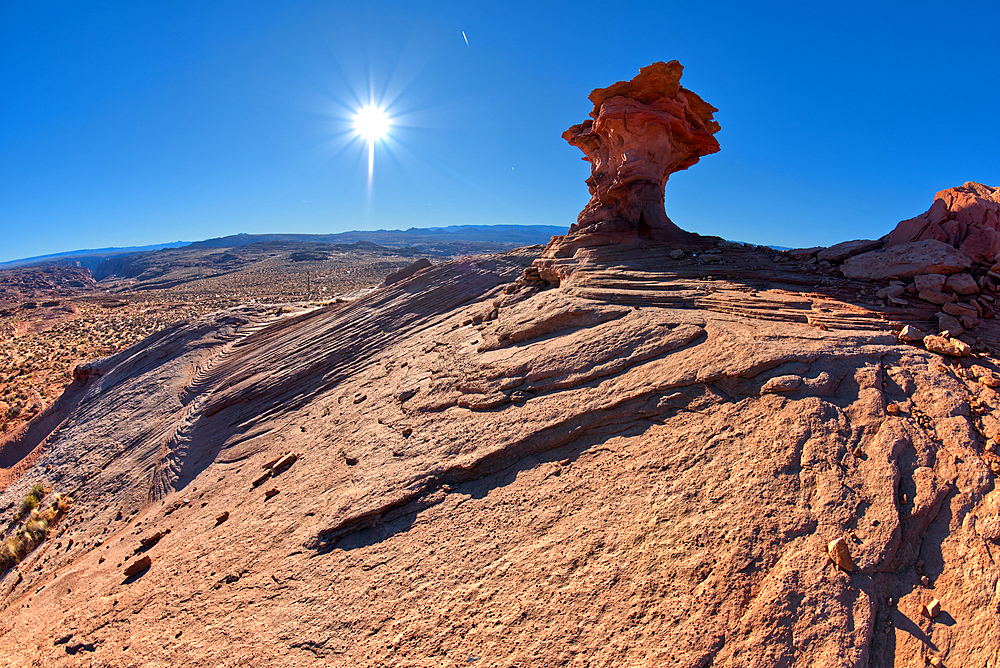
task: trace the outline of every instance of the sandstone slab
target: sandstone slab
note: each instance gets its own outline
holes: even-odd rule
[[[881,240],[853,240],[839,243],[821,250],[817,252],[816,257],[818,261],[827,261],[833,263],[837,263],[842,262],[853,256],[872,251],[882,247],[883,243]]]
[[[975,280],[970,274],[964,272],[962,273],[954,274],[948,277],[945,285],[945,289],[958,294],[965,295],[970,295],[979,292],[979,287]]]
[[[943,292],[948,277],[941,274],[931,273],[914,276],[914,283],[915,287],[918,292],[928,291],[939,292]]]
[[[941,305],[957,301],[953,295],[932,290],[923,290],[918,293],[918,297],[933,304]]]
[[[883,280],[893,276],[901,278],[911,277],[922,274],[950,274],[969,268],[972,261],[968,256],[945,243],[934,239],[929,239],[890,246],[881,250],[873,251],[852,257],[842,265],[841,270],[846,277],[854,279]]]

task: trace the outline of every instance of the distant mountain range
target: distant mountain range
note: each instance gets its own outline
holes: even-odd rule
[[[256,243],[287,242],[342,244],[365,242],[392,248],[411,248],[427,254],[448,256],[472,253],[495,252],[523,246],[547,243],[552,236],[565,233],[567,228],[560,226],[532,225],[459,225],[433,228],[410,228],[406,230],[351,231],[332,234],[239,234],[193,242],[181,241],[147,246],[76,250],[9,261],[0,263],[0,269],[45,264],[67,264],[94,269],[104,261],[118,257],[180,247],[227,248],[243,246]]]
[[[4,269],[41,264],[71,264],[92,268],[105,259],[131,254],[185,246],[191,243],[187,241],[177,241],[175,242],[143,246],[121,247],[113,247],[98,249],[86,249],[70,251],[0,262],[0,269]]]

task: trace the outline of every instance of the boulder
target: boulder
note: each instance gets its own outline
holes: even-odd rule
[[[938,313],[938,325],[939,331],[948,331],[952,336],[956,336],[962,333],[964,329],[957,318],[947,313]]]
[[[911,342],[922,341],[926,335],[926,334],[917,328],[911,325],[905,325],[898,335],[898,340],[906,342]]]
[[[800,248],[795,248],[788,251],[789,256],[800,261],[807,261],[817,256],[818,252],[825,249],[825,247],[819,246],[818,247]]]
[[[905,289],[902,285],[893,284],[879,290],[875,295],[879,298],[891,298],[898,297],[904,293]]]
[[[382,285],[386,286],[394,284],[411,277],[419,271],[432,266],[431,261],[426,258],[422,258],[394,273],[388,275],[385,279]]]
[[[944,242],[930,239],[897,245],[858,255],[848,259],[841,267],[844,276],[851,279],[884,280],[892,276],[906,278],[928,273],[951,274],[969,268],[973,262],[968,256]]]
[[[127,566],[124,570],[124,575],[127,577],[132,577],[150,568],[152,562],[149,555],[144,555]]]
[[[930,335],[924,338],[924,344],[927,350],[941,354],[952,356],[960,357],[968,355],[971,351],[971,346],[958,339],[949,337]]]
[[[949,294],[944,293],[931,290],[924,290],[918,293],[919,298],[934,304],[941,305],[956,301],[955,297]]]
[[[969,273],[964,272],[962,273],[954,274],[948,277],[945,284],[945,289],[958,294],[967,295],[974,294],[980,291],[975,280]]]
[[[956,302],[952,303],[943,304],[942,310],[946,313],[958,317],[966,316],[973,317],[978,317],[978,311],[972,305]]]
[[[880,240],[853,240],[839,243],[819,251],[816,256],[819,261],[825,261],[833,263],[842,262],[853,256],[881,248],[884,243]]]
[[[981,383],[987,387],[994,388],[1000,387],[1000,378],[991,370],[979,365],[972,365],[969,370],[975,378]]]
[[[914,276],[914,284],[918,292],[928,290],[930,291],[943,292],[947,277],[941,274],[935,274],[931,273]]]

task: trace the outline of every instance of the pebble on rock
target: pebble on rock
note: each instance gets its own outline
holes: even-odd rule
[[[151,566],[151,558],[147,555],[145,555],[127,566],[124,571],[124,575],[127,577],[131,577],[140,573],[147,569]]]
[[[827,551],[834,564],[841,569],[849,572],[853,570],[854,564],[846,541],[843,537],[833,540],[828,544]]]
[[[898,340],[906,342],[914,342],[921,341],[928,335],[912,325],[905,325],[898,335]]]
[[[941,609],[940,601],[937,598],[933,598],[930,602],[923,605],[921,609],[921,613],[928,618],[934,618],[940,613]]]
[[[290,453],[280,458],[273,468],[273,474],[278,474],[292,466],[298,458],[298,456],[294,454]]]

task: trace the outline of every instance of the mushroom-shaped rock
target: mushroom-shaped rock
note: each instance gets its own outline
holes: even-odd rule
[[[587,181],[592,197],[569,234],[586,233],[633,236],[668,241],[682,241],[695,236],[676,227],[665,214],[664,189],[670,174],[693,166],[702,156],[720,151],[718,142],[713,135],[721,128],[712,115],[718,110],[679,84],[684,67],[675,60],[668,63],[658,62],[642,68],[635,78],[593,91],[588,98],[594,103],[591,119],[572,127],[562,134],[568,142],[582,150],[591,164],[591,176]]]

